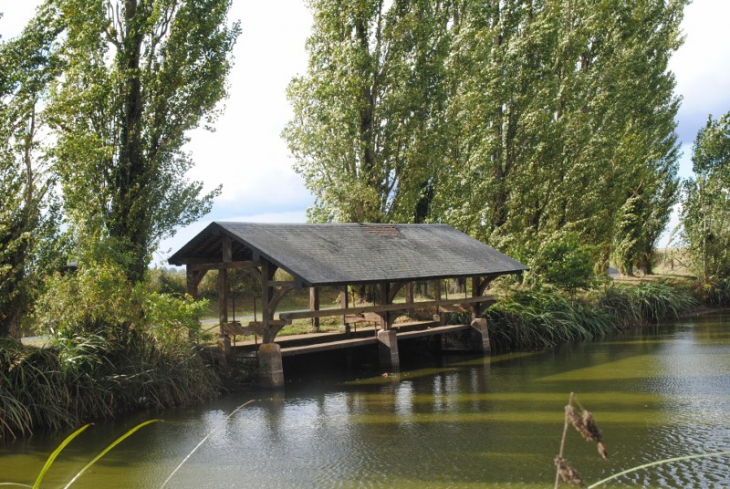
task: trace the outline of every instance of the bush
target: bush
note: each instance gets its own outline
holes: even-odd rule
[[[610,312],[618,321],[623,329],[631,327],[638,327],[651,323],[655,323],[672,318],[678,318],[680,314],[688,311],[697,306],[697,302],[688,291],[674,284],[664,281],[643,282],[637,286],[608,285],[598,292],[595,299],[599,307]]]
[[[562,290],[568,291],[573,296],[578,289],[588,289],[593,287],[597,281],[594,272],[594,262],[595,248],[588,245],[581,244],[580,236],[576,233],[566,233],[542,245],[533,264],[532,271],[539,278]]]

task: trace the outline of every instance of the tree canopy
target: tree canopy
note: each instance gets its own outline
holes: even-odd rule
[[[406,221],[447,222],[528,262],[538,255],[542,244],[561,240],[566,233],[577,233],[583,242],[596,248],[595,261],[605,267],[611,256],[629,272],[634,266],[649,268],[651,249],[665,226],[677,194],[677,146],[674,119],[679,101],[673,93],[675,82],[666,62],[680,44],[679,25],[686,0],[645,0],[509,1],[496,2],[420,0],[354,0],[347,2],[311,0],[315,23],[307,47],[310,56],[308,72],[292,81],[288,93],[295,113],[284,134],[296,160],[295,166],[317,198],[309,216],[316,221]]]
[[[188,224],[208,212],[216,192],[202,194],[202,183],[188,181],[184,175],[194,162],[183,149],[191,129],[213,122],[218,112],[218,102],[226,96],[226,78],[231,66],[231,51],[239,31],[238,25],[226,23],[231,0],[49,0],[47,5],[54,10],[55,20],[63,34],[59,38],[58,55],[65,65],[63,75],[54,81],[47,110],[49,122],[57,138],[52,154],[62,187],[66,209],[78,231],[91,243],[108,239],[131,280],[141,280],[152,252],[161,239],[172,234],[177,226]]]
[[[219,102],[227,95],[226,79],[232,64],[231,52],[240,30],[237,23],[228,24],[229,0],[45,0],[19,37],[0,43],[0,336],[16,335],[21,318],[27,314],[33,298],[41,291],[40,274],[60,267],[59,243],[73,241],[64,260],[74,259],[83,267],[98,259],[113,264],[131,282],[141,282],[158,241],[208,212],[218,190],[203,194],[202,183],[189,181],[185,175],[194,160],[184,150],[191,129],[212,124],[220,110]],[[65,239],[58,240],[61,228]]]
[[[705,127],[699,131],[693,147],[692,161],[695,178],[688,180],[684,187],[682,219],[682,238],[687,247],[693,268],[704,283],[715,282],[730,277],[730,112],[715,120],[709,116]]]
[[[53,243],[57,235],[59,220],[59,204],[53,190],[54,182],[48,160],[43,157],[42,140],[48,126],[42,108],[46,101],[50,81],[59,74],[62,65],[52,53],[56,32],[49,24],[48,12],[40,12],[37,18],[27,26],[18,38],[0,43],[0,336],[17,336],[24,315],[39,286],[39,274],[54,262],[55,255]]]

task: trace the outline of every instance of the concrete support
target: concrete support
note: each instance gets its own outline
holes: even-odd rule
[[[275,343],[265,343],[260,346],[258,351],[259,377],[261,385],[268,388],[279,388],[284,386],[284,377],[281,350],[279,345]]]
[[[399,371],[400,365],[397,338],[395,330],[380,330],[377,335],[381,367],[393,371]]]
[[[471,330],[475,340],[475,345],[477,346],[477,350],[486,353],[491,353],[491,347],[488,333],[487,320],[484,318],[479,318],[471,321]]]

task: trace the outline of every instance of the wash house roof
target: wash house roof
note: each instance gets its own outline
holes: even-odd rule
[[[271,224],[232,222],[214,222],[170,257],[169,263],[175,265],[221,262],[222,256],[222,235],[231,237],[233,262],[264,259],[287,271],[303,286],[310,286],[422,280],[517,273],[528,269],[524,265],[461,232],[442,224]]]

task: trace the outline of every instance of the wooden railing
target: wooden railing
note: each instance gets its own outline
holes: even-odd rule
[[[289,322],[295,319],[317,318],[333,316],[342,316],[352,314],[373,313],[390,312],[431,307],[461,305],[478,303],[484,305],[494,304],[497,300],[495,296],[479,296],[455,299],[413,302],[382,305],[317,310],[303,311],[283,312],[279,314],[280,319]]]

